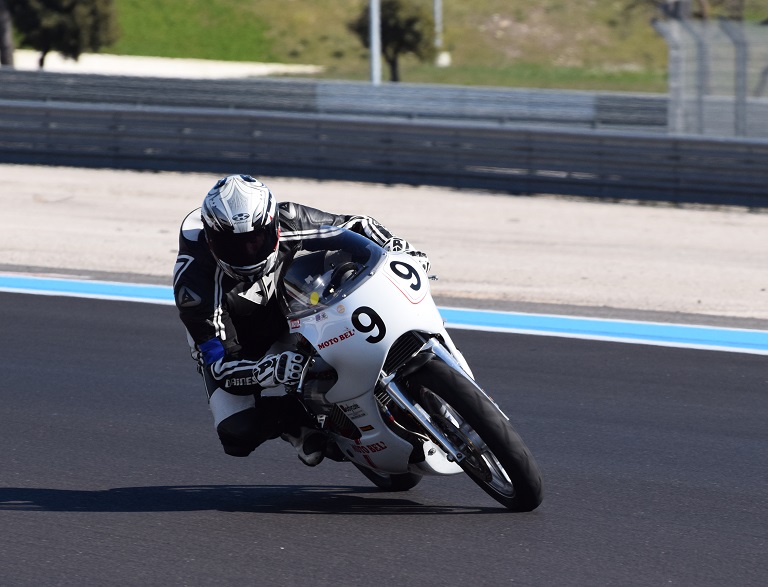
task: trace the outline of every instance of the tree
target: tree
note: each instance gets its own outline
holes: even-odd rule
[[[0,0],[0,66],[14,66],[13,55],[13,38],[12,23],[9,8],[6,0]]]
[[[434,19],[430,8],[425,3],[414,0],[381,0],[380,18],[381,22],[381,42],[382,54],[389,68],[391,82],[400,82],[399,59],[403,54],[412,53],[421,61],[433,60],[436,56]],[[370,49],[370,8],[368,3],[358,18],[348,23],[348,29],[357,35],[364,46]]]
[[[40,51],[39,65],[42,70],[47,54],[52,51],[59,52],[66,57],[77,60],[84,51],[98,51],[101,47],[111,45],[118,37],[113,0],[5,0],[10,9],[11,16],[22,46],[27,46]]]

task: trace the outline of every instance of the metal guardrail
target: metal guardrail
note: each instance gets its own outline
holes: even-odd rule
[[[142,107],[102,104],[74,104],[0,100],[0,162],[155,170],[202,171],[349,180],[490,189],[512,193],[551,193],[587,196],[768,207],[768,141],[672,136],[649,133],[541,128],[526,126],[493,126],[441,121],[403,121],[385,117],[367,118],[322,114],[192,108]]]
[[[587,129],[625,129],[667,132],[667,95],[601,93],[420,84],[383,84],[375,87],[369,83],[326,80],[267,78],[216,80],[182,79],[56,73],[41,71],[21,71],[0,67],[0,99],[87,103],[107,103],[140,106],[200,107],[364,116],[384,116],[408,120],[443,120],[494,125],[517,124],[541,125]]]

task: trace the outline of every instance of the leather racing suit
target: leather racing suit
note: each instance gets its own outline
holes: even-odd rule
[[[265,440],[287,433],[306,423],[307,416],[299,401],[289,396],[261,396],[265,386],[257,376],[262,369],[275,367],[271,352],[280,352],[273,345],[288,333],[287,325],[277,299],[272,273],[253,284],[239,282],[229,276],[218,266],[207,245],[199,207],[190,213],[182,223],[179,239],[179,250],[173,276],[174,297],[180,317],[186,328],[192,354],[203,377],[218,436],[226,453],[233,456],[246,456]],[[278,263],[301,239],[319,236],[318,228],[324,225],[341,226],[360,234],[382,246],[394,236],[372,217],[361,215],[340,215],[289,202],[278,203],[279,230]]]

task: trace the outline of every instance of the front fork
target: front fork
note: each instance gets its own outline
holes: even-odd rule
[[[401,409],[409,414],[417,421],[433,440],[446,454],[449,461],[459,463],[465,458],[465,454],[461,450],[457,450],[431,422],[428,415],[411,402],[392,379],[392,376],[385,377],[382,372],[382,383],[388,394]]]
[[[449,461],[460,463],[466,456],[461,447],[456,447],[447,439],[443,433],[434,426],[428,414],[419,406],[411,401],[395,381],[396,376],[413,369],[413,362],[417,363],[417,368],[425,363],[424,358],[425,353],[429,353],[446,364],[469,381],[481,393],[492,403],[503,417],[508,420],[508,418],[491,397],[481,388],[477,384],[464,367],[443,345],[440,341],[433,338],[427,341],[411,360],[394,374],[387,374],[382,371],[380,381],[393,401],[403,410],[411,415],[425,430],[433,440],[446,454]]]
[[[425,363],[424,358],[426,353],[432,355],[445,363],[468,380],[485,394],[470,377],[462,366],[437,339],[429,339],[409,362],[396,372],[392,374],[381,373],[380,382],[394,402],[404,411],[409,414],[415,419],[434,441],[446,454],[448,461],[459,463],[467,457],[461,447],[456,447],[447,439],[443,433],[434,426],[428,414],[419,406],[411,401],[395,381],[396,376],[413,369],[416,362],[416,369]]]

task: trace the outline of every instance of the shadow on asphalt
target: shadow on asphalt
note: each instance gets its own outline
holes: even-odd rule
[[[350,486],[276,485],[261,486],[239,485],[203,485],[193,486],[126,487],[95,491],[39,488],[0,488],[0,511],[99,512],[172,512],[217,510],[221,511],[299,514],[326,514],[397,515],[474,514],[507,513],[504,507],[461,507],[418,503],[399,494],[388,493],[375,488]]]

